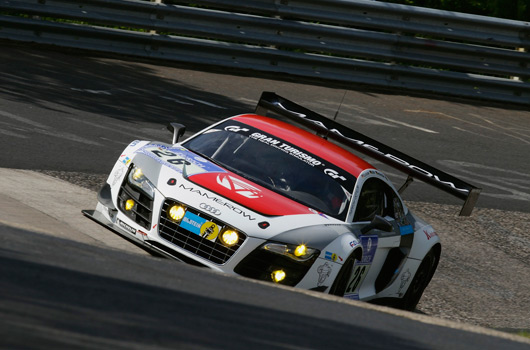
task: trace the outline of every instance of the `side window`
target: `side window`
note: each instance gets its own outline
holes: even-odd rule
[[[382,217],[388,216],[395,218],[400,215],[403,210],[399,199],[390,186],[378,178],[369,178],[363,185],[354,216],[354,222],[365,221],[370,221],[377,215],[384,216]]]

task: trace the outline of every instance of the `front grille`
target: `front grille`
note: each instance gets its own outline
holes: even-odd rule
[[[239,240],[233,247],[227,247],[220,242],[218,237],[214,242],[184,228],[179,224],[168,218],[167,209],[173,205],[178,203],[172,200],[168,199],[163,204],[160,216],[159,231],[160,236],[167,241],[211,262],[218,264],[224,264],[236,252],[246,239],[246,235],[239,231]],[[214,218],[207,214],[193,208],[187,206],[187,211],[204,219],[212,222],[219,226],[219,235],[228,225]]]

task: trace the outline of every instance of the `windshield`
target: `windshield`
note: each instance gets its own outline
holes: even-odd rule
[[[209,159],[230,171],[316,210],[345,221],[355,181],[355,177],[336,166],[287,142],[248,125],[231,120],[224,123],[202,134],[183,144],[184,147]]]

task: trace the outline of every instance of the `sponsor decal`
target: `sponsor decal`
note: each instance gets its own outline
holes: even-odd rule
[[[173,186],[176,185],[176,181],[177,182],[175,178],[170,178],[167,183],[169,186]]]
[[[332,169],[325,169],[324,172],[327,175],[335,179],[340,179],[342,181],[346,181],[346,178],[344,176],[338,175],[340,174],[336,171]]]
[[[349,243],[349,244],[351,248],[353,248],[359,244],[359,242],[355,240],[354,240]]]
[[[114,173],[112,182],[112,186],[115,186],[119,180],[122,176],[125,168],[122,166],[120,166],[115,173]]]
[[[405,236],[403,235],[408,235],[414,233],[414,229],[413,229],[412,225],[404,225],[399,227],[400,233],[400,235]]]
[[[326,262],[322,265],[321,265],[317,268],[317,272],[319,276],[318,278],[318,282],[317,284],[319,287],[322,286],[325,281],[330,275],[332,271],[332,266],[327,262]]]
[[[136,229],[135,229],[129,225],[122,221],[118,219],[117,221],[119,226],[126,231],[133,235],[135,235],[136,231]]]
[[[120,160],[123,164],[127,165],[131,162],[131,158],[127,156],[123,155],[120,156]]]
[[[363,247],[363,256],[361,261],[360,264],[371,264],[374,258],[377,249],[378,241],[378,236],[376,235],[363,236],[365,235],[361,236],[361,243]]]
[[[142,141],[139,140],[135,140],[131,142],[128,147],[134,147]]]
[[[209,213],[209,214],[218,216],[221,215],[221,210],[214,207],[210,205],[205,203],[201,203],[199,206],[201,209]]]
[[[269,227],[270,225],[270,223],[265,221],[258,223],[258,225],[261,229],[265,229]]]
[[[246,182],[238,179],[227,174],[219,174],[217,177],[217,183],[230,190],[235,192],[240,195],[245,196],[243,197],[254,199],[264,197],[261,190]]]
[[[220,229],[218,225],[213,222],[194,214],[190,212],[186,212],[186,213],[180,224],[180,227],[198,235],[209,240],[213,241],[217,238]]]
[[[236,213],[237,214],[241,215],[251,221],[256,220],[256,218],[247,213],[243,210],[238,207],[234,206],[231,204],[226,202],[222,199],[213,195],[211,195],[206,192],[196,188],[192,187],[187,187],[180,183],[179,188],[196,194],[202,197],[212,201],[223,207]]]
[[[274,104],[284,110],[292,114],[296,115],[313,123],[324,128],[330,132],[334,133],[352,142],[376,152],[393,161],[402,165],[425,175],[428,177],[432,178],[438,182],[464,193],[469,193],[469,190],[456,187],[456,185],[449,181],[443,181],[439,176],[406,161],[401,159],[393,154],[380,151],[378,147],[369,144],[363,141],[352,138],[346,136],[338,130],[334,128],[330,128],[320,121],[310,119],[304,114],[295,112],[288,109],[284,107],[281,103],[276,101]]]
[[[214,241],[217,237],[219,233],[219,229],[220,230],[218,225],[210,221],[206,221],[200,228],[200,236],[212,241]]]
[[[293,146],[269,136],[259,132],[255,132],[251,134],[250,133],[249,138],[254,139],[267,144],[281,150],[286,153],[312,166],[318,166],[322,164],[322,162],[314,157],[300,150]]]
[[[398,292],[398,293],[400,296],[400,298],[403,294],[404,290],[403,290],[408,283],[411,277],[411,274],[408,268],[401,276],[400,279],[401,280],[400,285]]]
[[[429,240],[434,237],[437,237],[438,236],[436,232],[434,231],[429,232],[429,231],[424,229],[423,231],[425,234],[427,238],[427,240]]]
[[[325,253],[325,259],[328,260],[335,262],[337,259],[337,254],[327,251]]]
[[[232,125],[230,126],[226,126],[224,129],[224,130],[232,132],[249,132],[249,129],[247,128],[241,127],[236,125]]]

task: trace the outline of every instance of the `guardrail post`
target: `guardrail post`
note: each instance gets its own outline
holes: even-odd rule
[[[162,0],[150,0],[150,2],[158,4],[162,4]],[[157,18],[157,15],[155,14],[154,14],[149,17],[154,20],[158,19]],[[155,34],[157,33],[156,30],[150,30],[149,33],[151,34]]]
[[[521,52],[527,52],[527,49],[523,47],[519,47],[521,48],[517,48],[516,51]],[[517,76],[511,76],[510,79],[518,81],[521,81],[521,78]]]

